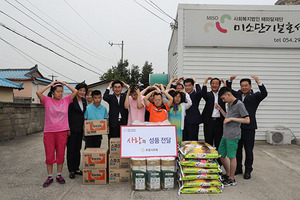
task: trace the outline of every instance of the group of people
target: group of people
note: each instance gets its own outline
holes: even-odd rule
[[[103,95],[103,100],[109,104],[109,111],[101,104],[102,98],[102,91],[88,89],[86,83],[78,83],[75,88],[61,81],[55,81],[38,91],[37,94],[41,102],[45,107],[44,144],[45,148],[48,177],[43,186],[47,188],[53,181],[53,164],[58,163],[56,181],[64,185],[65,181],[61,175],[64,158],[65,147],[67,146],[67,161],[70,179],[74,179],[76,175],[83,175],[79,168],[80,162],[80,152],[83,138],[85,142],[85,148],[101,147],[102,136],[91,136],[83,137],[84,120],[99,120],[108,118],[109,130],[108,138],[120,137],[120,125],[130,125],[135,122],[163,122],[168,120],[172,125],[176,125],[178,141],[198,141],[199,124],[204,123],[204,133],[205,141],[218,149],[221,156],[220,162],[227,172],[222,177],[225,186],[236,185],[234,175],[243,173],[242,166],[242,150],[244,146],[246,154],[244,179],[251,178],[255,132],[257,127],[255,115],[258,105],[267,95],[266,89],[257,76],[252,76],[258,85],[260,92],[254,93],[251,88],[251,80],[247,78],[240,81],[241,90],[236,91],[230,86],[237,75],[232,75],[228,81],[216,78],[209,77],[204,81],[202,89],[196,78],[178,78],[172,79],[166,88],[161,84],[155,84],[142,89],[136,85],[129,86],[122,81],[117,80],[111,82]],[[64,85],[72,91],[71,95],[63,97],[63,89]],[[206,101],[205,106],[201,115],[199,109],[199,104],[202,98]],[[50,87],[48,97],[42,94]],[[207,85],[210,80],[211,91],[208,92]],[[227,162],[226,157],[230,158],[230,166]],[[224,103],[228,104],[227,109]],[[220,88],[222,83],[224,87]]]

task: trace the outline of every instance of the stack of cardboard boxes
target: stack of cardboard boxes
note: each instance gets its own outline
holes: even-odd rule
[[[103,148],[87,148],[83,153],[83,184],[106,184],[107,180],[107,149]]]
[[[109,151],[110,149],[108,162],[109,172],[109,184],[122,183],[130,183],[130,159],[128,158],[120,158],[120,138],[111,138],[110,140]]]
[[[91,185],[98,184],[106,184],[107,182],[107,155],[108,149],[106,148],[87,148],[83,153],[83,184],[87,184]],[[106,119],[104,120],[86,120],[84,126],[84,133],[86,137],[92,136],[95,135],[103,135],[108,134],[107,124],[107,120]]]

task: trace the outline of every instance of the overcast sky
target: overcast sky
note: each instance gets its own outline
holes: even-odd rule
[[[110,46],[107,42],[120,43],[123,39],[124,43],[124,59],[128,59],[130,65],[137,65],[141,68],[145,61],[152,62],[154,69],[154,73],[167,73],[167,51],[172,31],[169,25],[173,20],[149,5],[152,3],[148,0],[50,0],[0,0],[0,22],[9,28],[45,46],[67,58],[80,64],[84,67],[101,74],[120,60],[121,50],[118,45]],[[58,76],[57,80],[63,80],[71,82],[75,81],[79,82],[84,80],[89,84],[99,81],[99,75],[68,61],[0,26],[0,37],[12,45],[0,40],[0,68],[29,68],[37,64],[41,73],[46,77],[52,74]],[[178,3],[215,4],[235,4],[258,5],[274,5],[277,0],[172,0],[152,0],[156,5],[173,18],[176,17]],[[39,36],[18,23],[20,23],[21,23],[39,34]],[[136,1],[154,13],[152,14],[136,3]],[[32,57],[28,57],[15,49],[11,45]],[[40,23],[39,24],[28,17],[29,16]],[[159,15],[160,19],[154,15],[154,14]],[[47,23],[51,24],[53,27],[49,26]]]

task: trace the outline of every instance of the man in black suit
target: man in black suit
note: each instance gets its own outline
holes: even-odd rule
[[[202,97],[202,92],[201,88],[199,84],[195,78],[188,78],[184,80],[184,84],[185,90],[189,94],[192,101],[192,105],[187,111],[186,109],[185,124],[183,134],[183,141],[198,141],[199,128],[199,124],[203,123],[202,122],[202,117],[199,110],[199,104]],[[195,84],[196,89],[195,91],[194,86]]]
[[[128,110],[124,108],[124,103],[126,98],[126,94],[127,90],[125,93],[122,93],[122,88],[124,87],[128,88],[128,87],[124,82],[117,80],[110,82],[110,83],[104,94],[103,98],[109,105],[109,136],[108,134],[109,139],[111,138],[120,137],[120,126],[123,125],[127,125],[128,115]],[[109,94],[111,87],[113,91],[113,94]]]
[[[262,83],[257,76],[253,75],[251,76],[258,85],[260,92],[256,92],[254,93],[252,89],[251,80],[247,78],[241,79],[240,82],[241,89],[237,91],[232,90],[233,95],[243,102],[249,114],[250,120],[250,124],[242,124],[241,127],[242,134],[239,143],[237,153],[237,165],[236,174],[243,174],[242,167],[242,149],[244,146],[246,156],[245,161],[245,168],[244,179],[251,179],[251,173],[253,170],[252,166],[253,164],[253,152],[255,137],[255,131],[257,128],[256,115],[256,111],[261,101],[266,98],[268,94],[266,88]],[[231,88],[232,82],[236,77],[236,75],[232,75],[227,83],[227,87]]]
[[[202,90],[203,98],[206,102],[204,109],[202,113],[204,124],[204,132],[205,142],[213,146],[213,145],[218,149],[223,133],[223,125],[224,117],[216,107],[216,105],[219,105],[225,112],[225,103],[219,98],[218,93],[222,81],[224,85],[224,80],[221,80],[217,78],[208,77],[204,82],[203,85]],[[210,80],[211,90],[210,92],[207,92],[207,84],[208,80]]]

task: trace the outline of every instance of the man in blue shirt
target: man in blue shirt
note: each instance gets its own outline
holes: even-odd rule
[[[92,93],[93,104],[91,104],[87,106],[84,118],[87,120],[102,120],[108,118],[107,109],[102,105],[101,104],[102,96],[100,91],[98,90],[94,90]],[[100,148],[102,139],[102,135],[97,135],[93,136],[86,136],[85,138],[86,144],[85,148]]]

